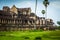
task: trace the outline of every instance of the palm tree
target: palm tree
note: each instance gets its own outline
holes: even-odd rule
[[[41,12],[43,15],[44,18],[45,11],[46,10],[42,10]]]
[[[47,6],[49,5],[49,4],[48,0],[44,0],[43,3],[43,4],[45,7],[46,15],[45,16],[47,20]],[[46,22],[46,28],[47,26],[47,21]],[[48,29],[49,31],[49,26]]]
[[[47,7],[49,4],[48,0],[44,0],[43,3],[43,4],[45,7],[46,15],[46,19],[47,17]]]
[[[37,11],[37,0],[34,1],[36,1],[35,4],[35,15]],[[34,29],[36,29],[36,24],[34,22]]]

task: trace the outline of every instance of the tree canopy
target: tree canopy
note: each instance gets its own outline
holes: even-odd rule
[[[45,14],[45,10],[42,10],[41,13],[44,14]]]
[[[49,4],[48,0],[44,0],[43,3],[43,4],[46,8]]]
[[[60,21],[57,21],[57,24],[60,25]]]

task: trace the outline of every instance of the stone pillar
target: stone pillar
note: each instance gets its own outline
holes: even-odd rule
[[[42,26],[42,20],[40,20],[40,26]]]
[[[14,20],[14,25],[15,23],[15,18]]]
[[[30,24],[29,20],[28,19],[28,24]]]
[[[8,24],[8,20],[6,20],[7,25]]]
[[[12,21],[11,19],[11,23],[12,25]]]
[[[33,20],[32,23],[33,25]]]
[[[8,25],[10,22],[10,20],[8,20]]]
[[[45,20],[43,20],[43,26],[45,26]]]
[[[22,24],[22,19],[21,22]]]
[[[0,22],[1,24],[1,20],[0,18]]]
[[[5,24],[5,19],[4,22]]]
[[[17,25],[18,24],[18,20],[16,20]]]
[[[32,29],[36,29],[36,22],[34,20],[33,26],[34,24],[34,28]]]
[[[7,20],[5,20],[5,23],[7,23]]]
[[[17,19],[16,21],[17,25],[19,21]]]
[[[3,24],[3,20],[2,18],[2,22]]]
[[[10,21],[10,25],[12,23],[11,19]]]

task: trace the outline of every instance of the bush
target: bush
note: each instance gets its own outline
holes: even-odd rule
[[[39,35],[37,38],[36,36],[34,40],[42,40],[42,39]]]
[[[29,32],[42,32],[44,30],[41,29],[39,30],[29,30]]]
[[[31,39],[27,36],[22,36],[21,38],[27,39]]]
[[[56,28],[60,30],[60,26],[59,26]]]
[[[25,37],[24,39],[31,39],[29,37]]]
[[[41,31],[41,32],[45,30],[40,29],[39,31]]]
[[[50,36],[46,34],[45,33],[42,37],[46,38],[50,38]]]
[[[7,36],[4,34],[0,34],[0,36]]]

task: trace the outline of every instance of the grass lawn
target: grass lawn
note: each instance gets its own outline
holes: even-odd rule
[[[58,31],[38,31],[34,32],[24,31],[13,31],[15,32],[11,31],[10,32],[6,31],[8,32],[4,31],[6,32],[0,32],[0,40],[35,40],[36,37],[40,37],[41,39],[42,40],[60,40],[60,30]]]

